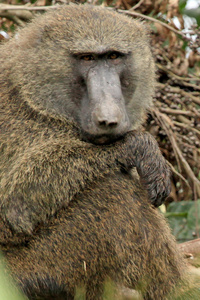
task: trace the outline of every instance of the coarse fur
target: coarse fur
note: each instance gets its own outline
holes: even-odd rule
[[[2,107],[1,136],[1,175],[0,214],[16,232],[30,234],[40,222],[44,222],[60,208],[68,205],[69,201],[88,184],[108,173],[112,174],[120,167],[116,163],[123,159],[125,164],[125,168],[136,166],[155,206],[159,206],[170,190],[169,171],[155,141],[147,134],[142,135],[137,130],[118,143],[98,146],[87,142],[89,136],[93,143],[96,136],[100,136],[99,140],[110,139],[114,135],[122,137],[130,130],[138,128],[146,109],[150,104],[154,86],[154,65],[146,35],[141,24],[125,17],[112,12],[107,12],[107,18],[102,9],[98,8],[82,7],[72,5],[44,15],[19,32],[16,37],[4,46],[1,51],[1,103]],[[86,94],[90,92],[90,101],[89,106],[82,94],[85,87],[81,82],[85,74],[95,70],[95,66],[86,65],[73,54],[88,53],[91,49],[95,53],[113,51],[128,53],[128,57],[121,62],[124,69],[121,75],[123,97],[109,89],[107,93],[112,93],[106,101],[106,95],[98,94],[98,88],[93,97],[93,91],[97,84],[92,82],[96,75],[93,71],[89,79]],[[107,111],[117,109],[119,105],[111,103],[112,97],[123,102],[117,113],[128,114],[127,122],[122,119],[120,127],[105,129],[91,121],[94,112],[97,114],[101,102]],[[110,72],[118,64],[113,64],[105,71],[116,80],[118,75]],[[108,83],[114,86],[114,91],[119,89],[113,81]],[[98,100],[97,104],[91,104],[95,95]],[[108,24],[113,25],[116,30],[110,30]],[[144,57],[140,61],[141,49],[144,53]],[[80,76],[78,68],[84,70]],[[110,118],[119,117],[111,114]]]
[[[48,13],[37,18],[25,28],[19,31],[16,37],[1,47],[0,67],[1,131],[1,150],[0,235],[1,246],[12,273],[25,293],[31,299],[63,299],[73,299],[76,287],[82,284],[86,286],[87,299],[101,299],[104,281],[108,279],[132,288],[140,289],[145,299],[164,299],[177,283],[184,278],[184,268],[167,225],[164,220],[152,205],[159,206],[169,192],[169,171],[155,141],[149,134],[140,132],[140,127],[147,109],[151,103],[154,87],[154,64],[146,33],[143,25],[139,22],[99,7],[70,5]],[[106,81],[101,81],[108,93],[101,89],[98,78],[101,74],[101,80],[106,76]],[[133,166],[137,168],[140,178],[130,172]],[[114,57],[112,63],[110,57]]]

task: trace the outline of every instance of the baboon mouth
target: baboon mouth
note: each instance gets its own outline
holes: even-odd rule
[[[121,137],[122,139],[122,135],[105,135],[107,134],[103,135],[95,135],[89,134],[85,132],[82,132],[82,136],[83,140],[94,144],[101,145],[107,144],[111,144],[120,139]]]

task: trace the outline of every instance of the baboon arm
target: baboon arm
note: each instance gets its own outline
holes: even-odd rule
[[[0,214],[5,222],[8,222],[13,230],[18,233],[24,233],[31,234],[36,226],[41,222],[45,223],[47,219],[52,216],[62,207],[66,207],[76,194],[82,191],[87,185],[92,183],[97,178],[101,178],[106,174],[113,173],[119,168],[116,163],[116,156],[113,151],[107,151],[105,156],[105,150],[92,146],[87,148],[85,144],[81,147],[73,144],[72,142],[68,149],[64,147],[58,148],[55,142],[51,149],[51,153],[47,153],[43,148],[43,152],[37,153],[35,146],[31,156],[32,149],[29,149],[29,158],[23,159],[19,156],[19,162],[16,162],[11,171],[7,174],[6,181],[1,191],[0,204]],[[47,144],[45,149],[49,149]]]
[[[44,223],[62,207],[66,207],[75,195],[79,193],[97,179],[103,178],[106,175],[111,175],[118,171],[120,166],[117,162],[124,161],[124,167],[130,170],[135,165],[143,183],[147,189],[151,201],[156,207],[162,203],[169,192],[169,171],[163,158],[156,142],[149,134],[145,133],[130,132],[124,139],[117,142],[113,145],[97,146],[91,144],[83,143],[79,145],[71,143],[68,147],[58,147],[55,140],[53,147],[51,144],[51,153],[43,152],[29,149],[29,159],[20,159],[21,163],[15,164],[15,173],[10,172],[7,181],[11,184],[5,185],[5,189],[2,189],[2,201],[0,211],[3,220],[9,223],[14,232],[19,233],[31,234],[36,226],[40,223]],[[17,181],[13,177],[17,175]],[[48,145],[44,148],[48,150]]]
[[[155,139],[147,132],[143,133],[138,133],[135,137],[134,142],[137,143],[136,149],[134,150],[135,158],[134,164],[140,177],[142,185],[147,189],[149,198],[150,198],[152,204],[156,207],[160,206],[165,200],[169,195],[171,191],[171,183],[170,178],[171,172],[166,160],[162,155],[158,145]]]

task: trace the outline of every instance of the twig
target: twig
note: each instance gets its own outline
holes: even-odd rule
[[[25,23],[21,20],[20,19],[18,16],[11,14],[10,14],[7,12],[3,13],[0,13],[0,17],[2,18],[6,18],[12,21],[16,24],[20,26],[23,26],[24,24]]]
[[[200,136],[200,131],[198,129],[194,128],[191,126],[190,125],[175,121],[172,122],[177,126],[185,128],[192,131],[198,135]]]
[[[153,18],[149,16],[144,15],[140,13],[134,12],[129,10],[125,10],[117,9],[118,12],[137,17],[148,20],[152,22],[154,22],[158,23],[163,26],[177,34],[181,36],[186,40],[188,41],[192,41],[191,38],[189,38],[182,32],[175,29],[169,25],[157,19]]]
[[[169,85],[169,86],[166,87],[170,89],[170,91],[171,91],[175,93],[181,94],[182,96],[187,97],[191,99],[192,99],[193,102],[199,105],[200,105],[200,101],[199,97],[197,97],[188,92],[187,92],[182,89],[178,87],[174,87]],[[165,88],[166,86],[166,85],[161,83],[157,83],[157,86],[160,87]],[[193,78],[189,79],[192,80],[193,80]],[[196,80],[195,78],[194,80]],[[200,80],[199,78],[198,80]]]
[[[0,11],[17,10],[34,11],[48,10],[52,9],[56,9],[61,5],[47,6],[31,6],[15,5],[0,4]]]
[[[196,239],[194,240],[193,240],[179,244],[178,246],[181,251],[183,252],[195,254],[200,254],[200,239]]]
[[[177,80],[184,81],[190,81],[194,80],[196,81],[200,81],[200,78],[194,77],[182,77],[177,75],[170,70],[164,66],[158,63],[156,63],[156,66],[160,69],[164,71],[169,74],[171,75],[169,76],[176,78]]]
[[[192,107],[192,113],[193,111],[195,115],[199,117],[200,117],[200,111],[199,111],[194,107]]]
[[[14,6],[19,8],[18,9],[14,9],[14,12],[11,5],[6,5],[0,4],[0,12],[1,16],[3,14],[11,14],[11,12],[9,13],[8,11],[12,10],[12,15],[13,15],[24,20],[25,21],[26,21],[30,20],[33,16],[31,12],[30,11],[26,11],[20,8],[24,7],[22,6]],[[4,9],[4,7],[7,7],[7,9]],[[7,17],[6,15],[5,17]]]
[[[160,111],[168,114],[175,115],[185,115],[190,117],[194,117],[194,114],[190,111],[177,110],[168,108],[160,108]]]
[[[184,124],[186,124],[190,126],[191,124],[191,120],[186,117],[182,115],[178,115],[177,117],[176,115],[176,120],[181,123]]]
[[[129,11],[133,11],[137,9],[144,1],[145,0],[140,0],[137,4],[130,8]]]
[[[200,182],[195,176],[193,172],[188,163],[184,157],[180,149],[177,144],[176,140],[173,134],[173,132],[171,128],[171,123],[173,124],[169,118],[165,115],[161,113],[156,109],[154,109],[152,110],[158,121],[159,120],[161,123],[162,127],[166,132],[171,143],[176,157],[178,157],[177,164],[179,161],[180,160],[182,164],[185,171],[189,177],[192,181],[196,190],[197,197],[200,197]]]
[[[185,178],[177,171],[175,169],[172,164],[168,161],[167,162],[167,163],[174,174],[175,174],[184,181],[188,188],[192,191],[192,188],[191,187]]]
[[[130,6],[125,0],[121,0],[121,2],[126,10],[128,10]]]
[[[152,115],[154,115],[154,117],[158,124],[160,124],[161,127],[164,128],[165,131],[170,141],[171,139],[170,136],[171,138],[169,131],[168,133],[168,128],[163,121],[161,117],[162,113],[161,115],[158,110],[154,109],[152,109]],[[181,165],[179,160],[179,156],[178,156],[176,151],[174,151],[174,154],[178,165],[178,169],[180,170],[181,173]],[[171,143],[172,145],[172,140]]]
[[[191,87],[195,90],[199,90],[200,92],[200,86],[198,86],[195,84],[188,83],[183,81],[180,82],[185,86],[190,87]]]

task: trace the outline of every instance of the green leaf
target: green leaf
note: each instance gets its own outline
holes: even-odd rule
[[[179,11],[182,13],[187,3],[187,0],[179,0]]]
[[[175,237],[176,237],[177,241],[182,242],[196,238],[195,234],[199,227],[200,230],[200,200],[199,200],[195,202],[193,201],[188,201],[174,202],[170,204],[167,208],[165,215],[168,220],[170,226]]]
[[[196,225],[200,226],[200,200],[197,201],[193,203],[195,204],[190,208],[190,209],[188,213],[188,218],[187,216],[188,223],[188,227],[194,229]]]
[[[183,212],[188,213],[188,211],[192,206],[194,202],[192,201],[182,201],[180,202],[173,202],[169,204],[167,208],[167,212]]]

